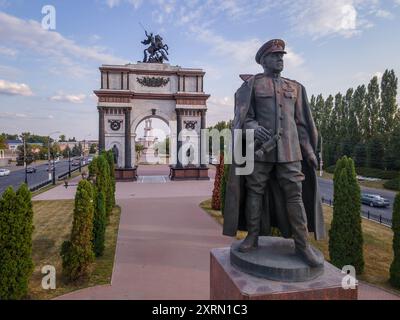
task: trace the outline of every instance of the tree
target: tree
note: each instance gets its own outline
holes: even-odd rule
[[[115,198],[116,182],[115,176],[115,172],[114,155],[112,150],[108,150],[110,151],[103,151],[104,156],[106,157],[109,168],[110,180],[109,178],[110,185],[110,189],[111,195],[110,193],[109,198],[111,202],[111,209],[115,206],[115,202],[116,202]],[[108,197],[108,195],[105,196]]]
[[[66,136],[63,134],[59,136],[59,142],[65,142],[66,140]]]
[[[216,167],[216,172],[214,184],[214,187],[212,195],[212,209],[217,210],[221,210],[221,186],[222,180],[224,173],[224,155],[222,152],[220,155],[220,160]]]
[[[376,137],[378,133],[382,132],[382,129],[378,127],[381,122],[379,116],[380,118],[380,104],[379,89],[378,76],[373,77],[368,85],[368,92],[366,96],[366,107],[368,111],[370,124],[370,132],[369,137]]]
[[[393,208],[392,223],[392,228],[394,236],[393,237],[393,248],[394,258],[390,268],[390,283],[395,287],[400,289],[400,192],[396,196]]]
[[[140,144],[135,144],[136,160],[136,162],[139,162],[140,157],[142,153],[144,150],[144,146]]]
[[[0,202],[0,295],[0,299],[20,299],[27,295],[28,289],[28,282],[33,271],[33,264],[31,255],[32,249],[33,215],[30,192],[25,184],[19,188],[16,194],[10,186],[6,189]]]
[[[367,153],[367,166],[371,168],[382,169],[384,168],[384,154],[385,152],[383,142],[381,137],[372,137],[369,142],[368,144]]]
[[[357,119],[357,130],[355,133],[356,138],[357,136],[357,141],[361,141],[362,137],[363,138],[365,143],[365,130],[364,126],[368,126],[369,128],[369,119],[364,119],[364,115],[366,111],[366,101],[365,103],[366,95],[366,89],[365,85],[361,85],[363,86],[358,86],[354,93],[353,98],[352,106]],[[367,123],[363,122],[367,121]]]
[[[363,237],[361,225],[361,207],[360,188],[358,184],[353,160],[351,158],[343,157],[336,164],[334,176],[334,197],[333,218],[329,235],[329,251],[331,263],[341,269],[344,265],[351,265],[355,267],[357,274],[361,274],[364,269],[363,246]]]
[[[224,214],[225,203],[226,189],[227,183],[229,174],[230,166],[229,164],[225,164],[224,167],[224,171],[221,183],[221,193],[220,197],[221,199],[221,212],[223,216]]]
[[[96,185],[99,192],[103,192],[105,196],[106,202],[106,208],[107,218],[111,213],[112,209],[114,205],[113,196],[113,192],[109,164],[105,155],[106,154],[101,154],[103,155],[98,156],[97,162],[97,166]]]
[[[97,257],[102,256],[104,251],[105,245],[105,234],[107,222],[106,205],[105,196],[103,192],[99,192],[95,186],[94,191],[95,206],[94,210],[93,233],[93,249],[94,253]]]
[[[0,150],[2,149],[6,149],[6,140],[4,136],[2,134],[0,137]]]
[[[388,144],[390,135],[393,131],[395,124],[395,117],[397,110],[397,105],[396,101],[398,80],[393,70],[385,70],[381,82],[381,107],[380,111],[381,133],[384,137],[384,141],[385,145]]]
[[[90,154],[95,154],[97,151],[97,144],[92,143],[90,146],[89,153]]]
[[[361,142],[359,143],[358,143],[354,149],[354,155],[353,155],[356,167],[364,167],[366,166],[367,156],[367,149],[365,144]]]
[[[93,220],[94,215],[93,196],[93,191],[91,183],[86,180],[81,180],[78,185],[77,191],[75,197],[75,204],[72,230],[70,240],[63,243],[61,251],[63,274],[64,278],[69,282],[76,281],[89,275],[90,270],[90,266],[94,259],[92,238],[93,239]]]

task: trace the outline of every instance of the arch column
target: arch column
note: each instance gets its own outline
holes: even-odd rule
[[[132,168],[131,153],[131,108],[126,108],[124,109],[125,119],[125,166],[126,169],[130,169]]]

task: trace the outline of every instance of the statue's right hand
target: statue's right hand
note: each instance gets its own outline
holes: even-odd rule
[[[254,137],[261,142],[265,142],[271,139],[272,135],[270,131],[265,128],[261,126],[259,126],[255,129],[254,133]]]

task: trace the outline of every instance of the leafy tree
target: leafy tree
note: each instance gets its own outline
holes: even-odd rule
[[[384,167],[384,147],[382,139],[379,137],[372,137],[369,142],[368,144],[367,155],[367,164],[369,168],[383,169]]]
[[[0,150],[2,149],[6,149],[6,141],[5,137],[1,135],[0,138]]]
[[[63,134],[59,136],[59,142],[65,142],[66,140],[66,136]]]
[[[367,137],[376,137],[378,133],[382,132],[383,129],[379,127],[380,123],[381,123],[379,118],[381,105],[380,100],[380,96],[378,78],[377,76],[373,77],[368,85],[368,92],[366,98],[366,104],[368,112],[370,119],[369,118],[370,124],[370,135]]]
[[[331,262],[340,269],[346,265],[351,265],[355,267],[357,274],[361,274],[364,269],[363,246],[363,237],[361,225],[361,211],[360,188],[358,184],[353,160],[351,158],[343,157],[336,164],[334,176],[334,197],[333,218],[329,235],[329,251]]]
[[[357,144],[354,150],[354,159],[356,167],[364,167],[366,166],[367,154],[367,149],[365,144],[360,142],[360,143]]]
[[[63,243],[61,251],[63,274],[64,278],[69,282],[76,281],[89,275],[91,263],[94,261],[93,245],[92,241],[93,237],[93,220],[94,215],[93,192],[92,186],[90,182],[86,180],[81,180],[78,185],[77,191],[75,197],[75,203],[73,225],[70,240]]]
[[[97,144],[92,143],[90,146],[89,153],[90,154],[95,154],[97,151]]]
[[[394,234],[393,239],[393,246],[394,258],[390,268],[390,282],[395,288],[400,288],[400,192],[396,196],[393,208],[392,223],[392,229]]]
[[[389,135],[393,132],[395,124],[395,116],[398,109],[397,102],[396,103],[397,91],[398,79],[395,75],[394,70],[385,70],[381,82],[381,101],[380,118],[380,122],[381,132],[384,137],[384,142],[386,145],[389,141]]]
[[[353,98],[352,106],[357,120],[357,130],[352,134],[356,137],[355,141],[359,142],[360,141],[364,138],[365,138],[365,132],[364,125],[368,125],[369,127],[369,119],[364,119],[364,114],[366,111],[366,89],[365,85],[362,85],[357,87],[354,93]],[[362,123],[366,121],[367,121],[368,120],[367,124]]]

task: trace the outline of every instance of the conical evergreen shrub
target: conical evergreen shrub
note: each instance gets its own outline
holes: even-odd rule
[[[364,269],[363,246],[363,237],[361,225],[361,201],[360,188],[357,181],[353,160],[351,158],[343,157],[336,164],[334,176],[334,197],[333,218],[329,235],[329,251],[331,263],[341,269],[344,265],[351,265],[355,267],[357,274],[361,274]]]
[[[91,263],[93,262],[94,258],[92,238],[93,236],[93,221],[94,213],[93,192],[91,183],[86,180],[81,180],[78,185],[77,191],[75,197],[74,217],[70,241],[65,241],[62,246],[61,252],[63,272],[64,278],[68,281],[76,281],[89,275]]]
[[[395,288],[400,288],[400,192],[396,196],[393,208],[392,225],[392,229],[394,234],[393,239],[393,248],[394,258],[390,268],[390,282]]]
[[[33,270],[33,263],[31,255],[32,249],[33,215],[30,192],[24,183],[16,194],[10,186],[5,191],[0,202],[0,300],[11,299],[20,299],[27,295],[28,289],[28,283]]]
[[[212,209],[215,210],[220,210],[221,208],[221,186],[222,180],[224,173],[224,157],[223,153],[221,153],[219,163],[216,167],[216,172],[215,176],[214,187],[212,195]]]
[[[93,232],[93,251],[97,257],[103,255],[104,250],[105,246],[105,236],[107,221],[105,198],[104,193],[99,191],[95,188],[94,195],[94,199],[96,199],[95,207],[94,211]]]

